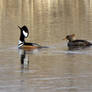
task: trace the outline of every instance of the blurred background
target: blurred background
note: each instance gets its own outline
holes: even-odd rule
[[[91,29],[92,11],[91,6],[92,1],[90,0],[44,0],[46,1],[42,0],[0,0],[0,43],[4,44],[10,42],[10,44],[14,44],[15,45],[19,38],[19,30],[17,26],[18,25],[20,26],[27,25],[30,31],[30,35],[29,40],[40,43],[44,43],[47,42],[48,44],[52,44],[58,42],[58,43],[62,41],[63,37],[67,35],[68,34],[74,33],[78,36],[77,37],[88,39],[90,40],[92,39],[91,34],[92,36]]]

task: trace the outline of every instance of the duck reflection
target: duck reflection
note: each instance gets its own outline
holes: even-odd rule
[[[26,51],[22,51],[24,52],[21,54],[21,64],[24,65],[28,65],[29,63],[28,54],[27,56]]]
[[[28,52],[22,49],[19,49],[19,53],[21,65],[21,68],[27,68],[28,70],[29,64],[29,55],[26,53]]]
[[[28,68],[29,66],[29,55],[33,54],[37,54],[38,53],[40,49],[36,49],[29,51],[22,49],[18,49],[19,54],[20,58],[20,60],[22,68]]]

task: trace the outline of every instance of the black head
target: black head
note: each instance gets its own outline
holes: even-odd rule
[[[29,33],[28,29],[25,25],[22,27],[18,26],[21,31],[21,35],[23,35],[26,39],[28,37]]]

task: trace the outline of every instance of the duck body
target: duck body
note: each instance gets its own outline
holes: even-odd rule
[[[69,49],[73,49],[76,48],[74,49],[81,48],[85,48],[91,46],[92,46],[92,43],[89,42],[85,40],[72,40],[74,41],[69,41],[68,44]]]
[[[66,38],[68,40],[68,44],[67,45],[69,49],[69,50],[76,49],[86,48],[87,47],[92,46],[92,43],[85,40],[73,40],[74,34],[70,35],[67,35]]]
[[[35,49],[39,48],[37,49],[42,48],[49,48],[46,46],[40,46],[39,44],[33,43],[25,42],[25,38],[27,38],[29,34],[28,28],[25,26],[22,27],[22,28],[18,26],[20,30],[20,38],[18,44],[18,48],[26,50],[31,50]]]
[[[39,49],[43,46],[38,45],[40,44],[32,43],[25,43],[19,48],[26,50],[31,50],[39,48]]]

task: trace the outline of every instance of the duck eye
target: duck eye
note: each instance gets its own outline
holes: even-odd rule
[[[28,33],[24,31],[23,30],[23,34],[26,38],[28,35]]]
[[[69,37],[70,36],[66,36],[67,40]]]

